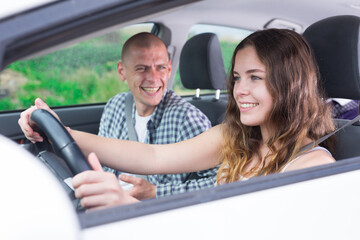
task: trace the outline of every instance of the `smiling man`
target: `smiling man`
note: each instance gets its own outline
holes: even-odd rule
[[[169,59],[166,47],[160,39],[153,35],[148,33],[141,33],[132,37],[124,44],[121,59],[117,66],[118,72],[122,81],[127,81],[130,90],[134,97],[137,113],[141,116],[147,116],[151,115],[156,107],[160,102],[166,89],[167,83],[171,73],[171,62]]]
[[[109,100],[105,107],[100,124],[99,135],[104,137],[129,140],[128,121],[135,130],[139,142],[154,144],[164,144],[182,141],[194,137],[211,127],[211,123],[203,113],[170,90],[166,89],[171,72],[171,62],[165,44],[155,35],[148,33],[140,33],[133,36],[124,44],[121,59],[117,66],[118,71],[121,81],[126,81],[133,96],[129,96],[125,93],[120,93]],[[163,196],[214,186],[217,169],[212,169],[196,173],[196,177],[190,180],[189,173],[170,175],[152,175],[141,178],[133,175],[123,174],[116,170],[104,167],[105,171],[110,171],[118,175],[123,187],[129,189],[131,185],[130,194],[139,200],[149,198]],[[126,112],[130,108],[131,118],[126,121]],[[130,103],[125,99],[130,97],[132,101]],[[133,105],[127,108],[126,104]]]

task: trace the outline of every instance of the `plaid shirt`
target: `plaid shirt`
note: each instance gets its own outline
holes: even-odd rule
[[[359,113],[359,102],[356,100],[349,101],[349,102],[343,105],[341,104],[336,100],[332,100],[333,107],[332,110],[332,116],[333,118],[342,119],[350,119],[350,120],[356,117]]]
[[[193,137],[201,133],[211,127],[211,123],[202,112],[170,90],[168,90],[154,111],[147,125],[147,134],[145,143],[156,144],[165,144],[179,142]],[[195,173],[201,178],[194,180],[188,180],[190,173],[158,175],[148,175],[148,179],[152,184],[156,185],[156,193],[157,197],[195,190],[204,188],[214,186],[216,181],[217,168],[206,170]],[[100,124],[99,135],[110,138],[128,140],[128,131],[126,126],[125,107],[125,101],[126,93],[120,93],[109,100],[104,109]],[[112,172],[118,176],[120,172],[104,166],[104,170]],[[132,110],[133,123],[135,123],[135,103]]]

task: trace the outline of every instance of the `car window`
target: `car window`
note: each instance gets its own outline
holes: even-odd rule
[[[119,79],[116,67],[117,63],[120,59],[122,46],[125,41],[131,36],[139,32],[151,32],[157,26],[152,23],[143,23],[129,26],[102,36],[93,38],[42,56],[15,62],[5,68],[0,75],[0,111],[15,110],[23,109],[33,104],[35,98],[40,96],[51,106],[60,106],[106,102],[111,97],[120,92],[128,91],[128,86]]]
[[[252,31],[244,29],[235,28],[223,26],[216,25],[202,24],[195,24],[190,30],[188,35],[188,39],[195,35],[202,33],[209,32],[215,33],[218,37],[220,42],[226,72],[230,71],[231,65],[231,60],[232,54],[237,44],[247,36],[252,33]],[[178,69],[175,77],[173,89],[179,95],[191,95],[195,94],[195,90],[185,89],[182,84],[180,78],[179,70]],[[202,90],[201,93],[212,93],[215,91],[207,90]]]

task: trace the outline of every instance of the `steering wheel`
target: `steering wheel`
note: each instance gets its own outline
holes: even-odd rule
[[[36,143],[38,148],[42,149],[37,156],[38,158],[42,160],[45,164],[56,176],[64,187],[77,210],[82,210],[78,199],[75,198],[73,190],[64,182],[67,178],[70,178],[79,173],[88,170],[92,170],[86,158],[74,140],[65,128],[62,123],[49,112],[43,109],[38,109],[31,114],[30,118],[36,125],[40,134],[44,137],[44,143]],[[53,147],[55,154],[44,149],[44,144],[47,145],[49,144]],[[45,140],[49,140],[49,143]]]

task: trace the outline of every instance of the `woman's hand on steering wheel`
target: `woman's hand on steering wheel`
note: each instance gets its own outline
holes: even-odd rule
[[[87,209],[99,209],[118,205],[127,204],[138,202],[138,200],[130,196],[120,185],[116,176],[112,173],[104,172],[100,163],[97,157],[94,153],[90,153],[88,157],[88,161],[90,165],[95,171],[85,171],[74,176],[72,182],[75,192],[75,196],[80,199],[81,206]]]
[[[44,109],[48,111],[60,121],[60,120],[57,114],[52,110],[50,108],[46,103],[39,98],[38,97],[35,101],[35,105],[22,112],[18,121],[18,123],[26,138],[32,142],[34,143],[37,142],[41,142],[44,140],[42,136],[38,132],[34,131],[34,126],[35,126],[34,122],[31,121],[30,117],[33,112],[38,109]]]

